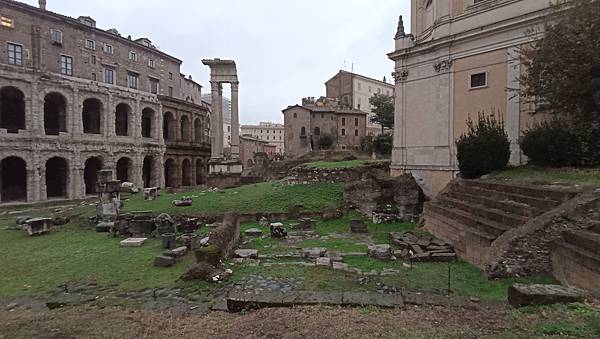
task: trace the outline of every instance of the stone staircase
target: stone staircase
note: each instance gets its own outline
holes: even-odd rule
[[[562,238],[556,244],[556,246],[552,253],[552,265],[555,277],[565,284],[584,288],[595,292],[600,293],[600,221],[596,220],[590,222],[590,227],[582,230],[573,230],[562,232]]]
[[[426,229],[436,236],[452,244],[459,255],[466,260],[480,267],[484,266],[488,249],[496,239],[509,230],[520,227],[529,221],[557,207],[574,196],[579,192],[555,187],[526,185],[486,180],[456,180],[448,188],[432,201],[425,204],[424,213]]]

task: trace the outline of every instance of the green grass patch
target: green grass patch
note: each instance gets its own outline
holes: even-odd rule
[[[450,265],[450,288],[453,293],[464,296],[473,296],[488,300],[506,300],[508,287],[515,283],[522,283],[543,284],[556,283],[553,279],[546,277],[527,277],[496,280],[488,280],[477,267],[463,261],[450,264],[446,263],[415,263],[412,269],[403,265],[409,262],[400,260],[392,261],[381,261],[366,257],[352,257],[344,258],[344,262],[351,267],[355,267],[367,272],[374,270],[382,272],[385,268],[399,270],[401,274],[381,277],[383,282],[393,286],[421,290],[447,290],[448,282],[448,269]]]
[[[522,317],[523,315],[540,314],[546,315],[541,320],[536,322],[532,327],[535,337],[578,338],[596,338],[600,337],[600,312],[587,305],[575,303],[573,304],[560,304],[545,306],[535,306],[519,309],[514,312],[514,317]]]
[[[492,177],[501,178],[534,183],[552,183],[575,184],[586,186],[600,186],[600,169],[562,168],[546,168],[534,166],[523,166],[521,167],[514,167],[492,174]]]
[[[324,183],[304,185],[288,185],[283,181],[247,185],[236,188],[222,190],[217,192],[210,192],[203,190],[199,190],[183,193],[171,194],[163,191],[155,201],[149,202],[143,200],[143,195],[139,194],[132,196],[130,200],[125,202],[125,211],[151,210],[155,212],[168,213],[173,215],[180,214],[222,213],[233,212],[242,213],[265,212],[285,212],[290,205],[303,205],[305,210],[316,211],[322,210],[326,206],[340,207],[341,203],[344,184],[338,183]],[[171,202],[183,196],[193,196],[193,206],[187,207],[174,207]]]
[[[306,164],[304,166],[311,168],[320,169],[342,169],[358,167],[371,163],[374,161],[362,160],[348,160],[346,161],[319,161]]]
[[[0,295],[5,296],[30,295],[42,295],[55,289],[60,285],[92,282],[106,286],[118,283],[118,288],[125,290],[134,290],[157,287],[171,287],[192,260],[190,256],[185,260],[170,268],[154,268],[153,263],[154,257],[162,252],[160,241],[152,240],[140,248],[124,248],[120,247],[118,238],[108,238],[106,234],[97,233],[80,225],[75,225],[73,221],[69,227],[38,237],[28,237],[25,232],[19,231],[0,230],[0,254],[3,263],[0,267]]]

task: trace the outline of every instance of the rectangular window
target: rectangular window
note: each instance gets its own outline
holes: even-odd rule
[[[138,74],[132,72],[128,72],[127,79],[127,85],[129,88],[136,89],[138,88],[138,84],[139,76]]]
[[[60,58],[60,68],[61,74],[71,76],[73,75],[73,58],[69,56],[61,55]]]
[[[173,73],[169,72],[169,79],[172,80],[173,80]]]
[[[173,87],[169,86],[168,88],[168,92],[169,96],[171,96],[172,98],[173,94]]]
[[[17,44],[10,43],[9,42],[7,46],[8,48],[8,64],[13,65],[22,66],[23,62],[22,57],[22,46]]]
[[[346,135],[346,130],[344,129],[341,130],[341,135],[344,136]]]
[[[51,40],[52,44],[58,45],[62,45],[63,39],[62,31],[58,30],[51,29]]]
[[[104,70],[104,82],[108,84],[114,84],[114,70],[112,69],[107,68],[105,69]]]
[[[344,118],[342,118],[342,126],[345,126],[346,124],[346,119]]]
[[[132,51],[130,51],[129,54],[129,60],[137,62],[139,59],[138,54],[136,52]]]
[[[355,126],[359,126],[359,119],[357,118],[355,118]]]
[[[154,94],[158,94],[158,90],[159,82],[157,79],[150,78],[149,81],[149,89],[150,93]]]
[[[470,79],[470,89],[480,88],[485,87],[487,87],[487,72],[483,72],[481,73],[471,74]]]
[[[86,39],[85,42],[85,47],[86,49],[95,50],[96,48],[95,42],[94,40]]]
[[[357,130],[355,130],[355,136],[359,136],[359,131]]]
[[[96,57],[95,55],[91,55],[90,60],[91,64],[96,64]]]
[[[4,27],[10,28],[14,28],[14,23],[12,19],[7,17],[1,16],[0,19],[0,25]]]
[[[155,68],[155,63],[153,59],[149,59],[148,62],[148,66],[151,68]]]
[[[111,54],[112,56],[113,52],[113,46],[108,44],[104,44],[104,48],[103,49],[105,54]]]
[[[93,81],[97,81],[97,77],[96,73],[92,73],[92,79]]]

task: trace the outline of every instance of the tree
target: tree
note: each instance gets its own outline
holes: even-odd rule
[[[538,104],[539,110],[564,116],[576,122],[591,121],[597,120],[600,113],[600,102],[593,99],[597,94],[594,81],[595,74],[600,66],[600,0],[583,0],[571,1],[559,0],[551,7],[552,13],[545,24],[543,37],[521,51],[521,61],[528,71],[520,77],[522,96]]]
[[[368,100],[373,107],[372,112],[376,114],[370,118],[370,122],[380,124],[382,129],[382,135],[384,132],[384,128],[393,129],[394,127],[394,100],[391,96],[383,94],[376,94]]]
[[[320,135],[318,142],[319,148],[323,150],[330,149],[332,146],[334,142],[334,139],[332,135],[328,133],[324,133]]]

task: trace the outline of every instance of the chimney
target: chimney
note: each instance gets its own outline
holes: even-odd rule
[[[39,8],[43,10],[46,10],[46,0],[41,0],[37,1],[39,2]]]

